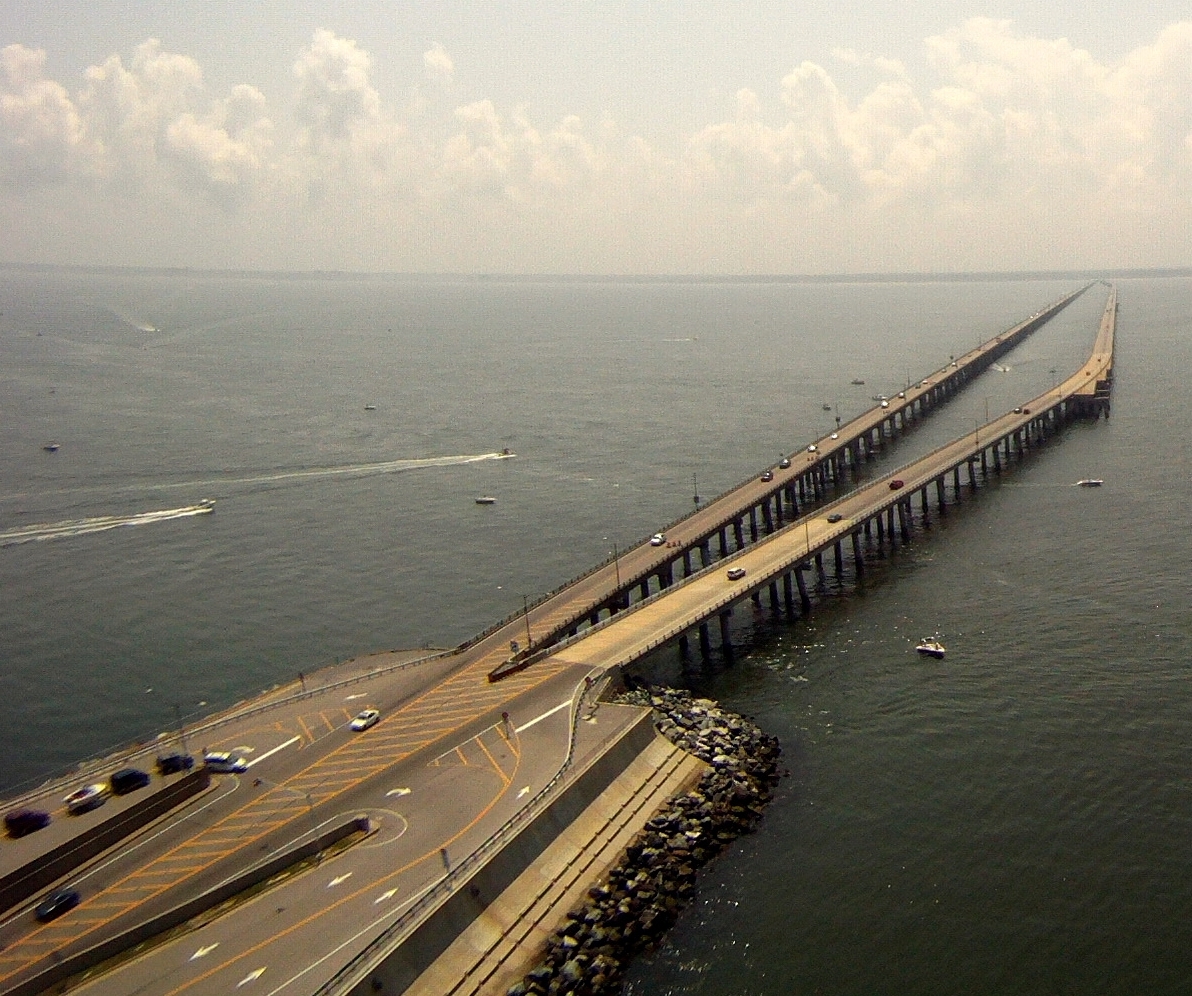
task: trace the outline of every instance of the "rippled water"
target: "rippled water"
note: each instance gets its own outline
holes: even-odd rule
[[[0,547],[0,783],[11,788],[108,747],[170,727],[178,710],[198,714],[331,662],[378,648],[454,644],[688,510],[693,486],[713,496],[857,411],[1080,285],[1066,280],[854,284],[304,280],[0,271],[0,537],[35,526],[173,511],[213,497],[217,512]],[[636,966],[633,993],[1175,993],[1187,991],[1189,789],[1188,419],[1180,390],[1192,347],[1192,280],[1123,279],[1113,414],[1109,421],[1077,424],[868,569],[859,587],[823,583],[812,618],[790,624],[738,609],[735,659],[681,662],[669,651],[646,662],[642,672],[716,697],[782,737],[790,772],[759,830],[714,864],[667,947]],[[884,458],[894,466],[1043,391],[1088,355],[1105,296],[1095,287]],[[944,662],[918,660],[912,642],[938,630],[950,650]],[[1088,475],[1106,479],[1097,491],[1072,486]]]

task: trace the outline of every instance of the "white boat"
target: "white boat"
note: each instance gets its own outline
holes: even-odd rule
[[[1103,483],[1102,479],[1091,479],[1082,479],[1077,482],[1078,486],[1083,487],[1100,487]]]
[[[496,498],[488,495],[480,496],[475,499],[475,503],[479,505],[491,505],[496,503]]]
[[[943,658],[946,652],[946,648],[942,644],[937,638],[922,639],[915,649],[918,653],[938,659]]]
[[[213,512],[215,504],[215,499],[201,499],[199,503],[200,509],[201,512],[208,513]]]

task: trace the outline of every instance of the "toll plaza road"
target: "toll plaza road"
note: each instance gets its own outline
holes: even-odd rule
[[[369,837],[182,937],[154,949],[78,990],[114,996],[144,992],[202,994],[245,990],[257,993],[307,993],[323,982],[474,849],[536,796],[552,779],[567,755],[573,703],[585,686],[586,669],[563,672],[510,704],[508,721],[500,715],[385,772],[312,815],[320,821],[365,811],[376,828]],[[587,751],[636,717],[636,711],[602,705],[597,724],[580,723]]]

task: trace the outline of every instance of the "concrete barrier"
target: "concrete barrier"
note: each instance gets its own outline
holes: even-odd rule
[[[210,774],[204,767],[200,767],[134,804],[37,858],[0,877],[0,911],[7,910],[34,895],[62,877],[67,875],[110,847],[136,832],[160,816],[206,789],[210,782]]]
[[[603,792],[656,737],[650,711],[646,710],[619,738],[578,773],[543,811],[526,823],[522,830],[457,886],[452,893],[411,932],[363,956],[338,977],[333,991],[358,996],[372,996],[378,991],[397,995],[409,987],[476,918]]]
[[[369,819],[365,814],[344,820],[307,843],[275,855],[266,861],[252,867],[198,896],[84,951],[55,961],[4,992],[4,996],[34,996],[61,981],[97,965],[149,939],[177,926],[268,879],[283,870],[307,858],[312,857],[351,834],[369,831]]]

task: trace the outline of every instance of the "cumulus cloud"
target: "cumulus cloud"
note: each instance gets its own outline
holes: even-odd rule
[[[430,77],[443,82],[448,82],[453,78],[454,70],[454,63],[450,56],[440,43],[435,43],[433,47],[423,54],[424,65]]]
[[[0,85],[0,176],[6,183],[24,185],[34,183],[57,182],[80,170],[86,170],[91,154],[78,111],[67,92],[60,84],[44,78],[45,52],[14,44],[0,50],[0,71],[4,72]]]

